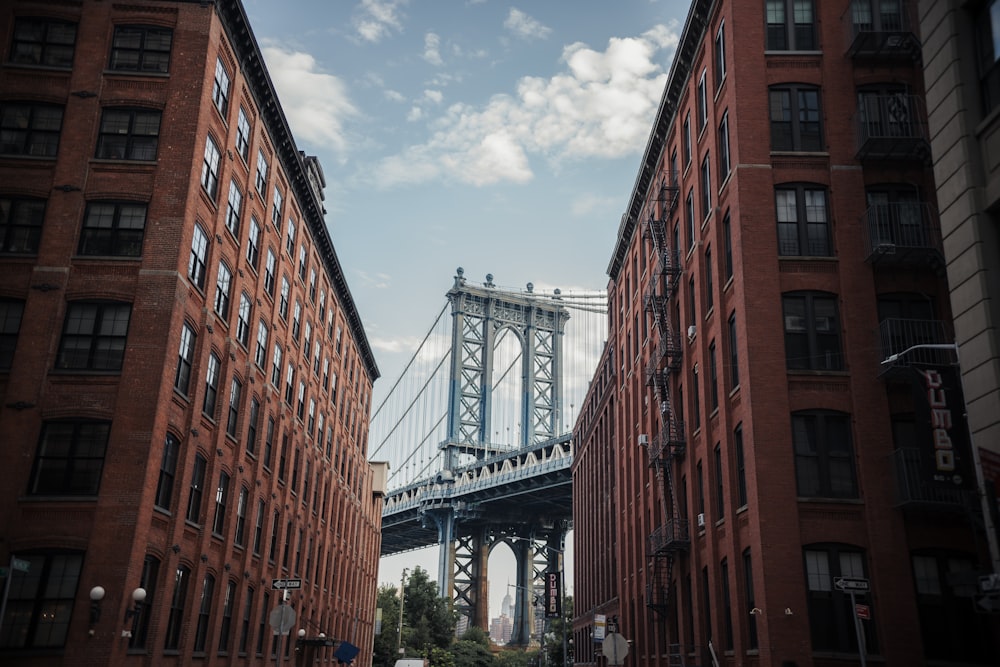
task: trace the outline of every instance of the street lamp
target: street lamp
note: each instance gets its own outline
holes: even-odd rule
[[[972,434],[972,429],[968,428],[969,442],[972,453],[976,484],[984,520],[984,524],[991,561],[993,578],[1000,577],[1000,545],[998,541],[985,482],[980,456]],[[959,347],[957,343],[929,343],[913,345],[899,352],[890,355],[881,361],[881,365],[890,365],[914,350],[946,350],[953,351],[955,355],[955,363],[960,387],[962,394],[966,422],[968,422],[969,413],[959,355]]]

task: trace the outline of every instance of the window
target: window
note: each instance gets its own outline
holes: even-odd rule
[[[187,395],[190,382],[190,378],[193,361],[196,335],[192,328],[186,322],[182,328],[180,340],[177,371],[175,376],[174,389],[182,394]]]
[[[275,430],[275,422],[273,417],[269,416],[267,422],[267,427],[265,437],[265,443],[263,455],[263,464],[266,468],[270,468],[272,459]]]
[[[258,324],[257,341],[255,352],[255,362],[261,370],[266,370],[266,351],[269,331],[265,320],[260,319]]]
[[[685,219],[688,245],[687,246],[689,251],[694,247],[695,241],[695,221],[694,198],[694,189],[690,188],[686,199],[685,214]]]
[[[240,219],[242,204],[242,195],[235,181],[231,179],[227,202],[227,208],[225,222],[226,228],[238,239],[240,224]]]
[[[169,29],[149,26],[116,26],[113,39],[110,63],[111,70],[150,73],[167,73],[173,32]]]
[[[737,479],[736,489],[737,497],[737,506],[742,507],[746,506],[748,501],[746,481],[745,456],[744,449],[742,424],[738,424],[734,431],[734,441],[735,459]]]
[[[266,188],[269,164],[263,152],[259,148],[257,158],[255,178],[255,187],[262,200],[266,200]]]
[[[771,134],[771,148],[775,151],[823,151],[823,143],[819,92],[817,88],[809,86],[784,85],[770,88],[769,95]]]
[[[749,649],[754,650],[759,649],[756,619],[757,614],[753,611],[756,609],[753,576],[752,556],[749,548],[742,553],[743,563],[744,587],[747,610],[749,614],[750,618],[747,628],[748,635],[747,638]]]
[[[294,386],[295,368],[293,364],[289,361],[286,371],[285,394],[285,401],[289,406],[293,405],[294,393]]]
[[[265,504],[263,500],[258,500],[255,521],[254,533],[252,545],[252,549],[253,553],[259,555],[261,548],[261,543],[264,525],[263,526],[264,520]]]
[[[155,505],[163,510],[170,511],[174,486],[179,447],[180,443],[173,434],[168,433],[165,440],[155,499]]]
[[[910,185],[889,183],[870,186],[866,188],[866,200],[868,207],[866,215],[872,247],[889,249],[898,246],[905,248],[925,248],[931,245],[930,235],[924,221],[924,206],[921,202],[918,190]]]
[[[248,160],[250,140],[250,127],[248,118],[244,108],[240,106],[237,126],[236,147],[238,152],[244,161]]]
[[[304,417],[305,393],[305,382],[300,380],[298,384],[297,399],[297,407],[296,412],[297,416],[301,421]]]
[[[275,388],[280,388],[281,361],[282,357],[282,349],[279,343],[275,343],[273,352],[271,382]]]
[[[276,261],[276,257],[272,249],[268,247],[265,269],[264,284],[265,290],[269,296],[273,298],[275,293]]]
[[[775,51],[790,50],[814,50],[818,49],[815,21],[812,0],[767,0],[766,10],[767,36],[766,49]]]
[[[213,103],[224,119],[228,112],[230,88],[230,77],[223,64],[221,58],[217,59],[214,78],[212,95]]]
[[[15,253],[36,254],[38,250],[47,201],[40,199],[0,197],[0,253]]]
[[[210,418],[214,418],[219,380],[219,372],[221,364],[219,357],[213,352],[209,356],[206,372],[205,387],[205,392],[203,404],[203,412]]]
[[[723,114],[722,120],[719,127],[719,164],[720,184],[725,182],[731,171],[731,163],[728,120],[728,108]]]
[[[691,422],[693,431],[699,430],[701,426],[700,401],[699,376],[696,369],[692,374],[691,379],[691,383],[692,417]]]
[[[157,110],[139,109],[104,109],[101,120],[96,154],[96,158],[107,159],[147,161],[156,160],[161,116],[161,112]]]
[[[296,299],[293,310],[292,337],[297,343],[300,339],[301,329],[301,322],[302,306],[300,301]]]
[[[308,293],[310,301],[315,304],[316,300],[317,280],[317,274],[315,268],[311,268],[309,272]],[[322,318],[322,311],[320,314],[320,318]]]
[[[27,571],[12,569],[9,575],[8,588],[0,646],[9,649],[34,649],[59,648],[65,645],[78,589],[84,554],[77,552],[46,551],[42,552],[19,552],[11,554],[28,564]]]
[[[196,455],[190,483],[187,509],[185,517],[187,521],[198,524],[200,517],[205,478],[207,464],[206,460],[200,453]]]
[[[269,562],[274,563],[276,558],[278,537],[280,522],[280,514],[276,509],[273,513],[272,525],[270,537],[268,558]]]
[[[253,603],[254,591],[252,587],[248,587],[244,603],[238,648],[239,655],[246,655],[250,641],[250,632]]]
[[[141,256],[142,246],[147,209],[146,204],[126,202],[89,202],[86,209],[78,251],[79,255],[94,256],[110,256],[137,257]]]
[[[244,485],[240,490],[238,498],[236,514],[237,518],[234,539],[234,543],[239,546],[245,546],[246,532],[246,516],[249,492]]]
[[[283,213],[283,198],[281,192],[276,185],[273,192],[272,213],[272,224],[276,230],[280,230],[282,211]]]
[[[214,534],[220,535],[223,533],[228,501],[228,489],[230,480],[230,476],[225,472],[221,471],[216,491],[215,502],[215,510],[213,519],[212,530]]]
[[[717,91],[721,87],[727,72],[725,38],[725,25],[724,20],[720,25],[715,38],[714,53],[715,58],[714,63],[715,69],[714,73],[716,88]]]
[[[836,577],[849,577],[866,578],[865,555],[861,550],[851,545],[831,544],[827,545],[808,545],[804,550],[809,620],[813,650],[857,654],[858,650],[851,596],[834,587],[833,582]],[[875,623],[862,623],[867,651],[877,656],[879,649],[874,631]]]
[[[723,459],[720,444],[717,443],[714,449],[714,465],[716,512],[717,512],[716,521],[725,517],[725,507],[724,494],[725,480],[723,474]]]
[[[987,115],[1000,104],[1000,3],[995,0],[991,0],[982,4],[981,12],[976,23],[979,79],[981,93],[983,101],[983,114]]]
[[[783,295],[783,310],[787,369],[795,370],[841,370],[843,366],[843,359],[841,354],[839,321],[836,297],[825,293],[796,292]]]
[[[56,366],[59,369],[79,370],[120,371],[122,367],[131,310],[131,304],[107,302],[76,302],[68,305]]]
[[[195,224],[192,240],[191,253],[189,258],[188,275],[189,279],[200,289],[204,289],[206,276],[208,237],[200,224]]]
[[[206,138],[201,177],[201,185],[208,195],[214,201],[217,195],[218,191],[220,152],[215,142],[210,135]],[[229,222],[227,218],[227,227]]]
[[[701,207],[702,221],[707,220],[712,211],[711,200],[710,163],[710,156],[706,153],[701,165]]]
[[[238,311],[237,328],[237,339],[242,346],[247,347],[249,341],[251,312],[252,314],[251,298],[246,292],[242,292]]]
[[[263,613],[260,616],[260,623],[258,631],[257,640],[255,651],[258,657],[262,656],[263,652],[265,636],[271,636],[267,629],[267,614]],[[263,595],[261,608],[265,610],[270,610],[270,596],[268,592],[264,590]]]
[[[699,133],[703,130],[707,123],[707,68],[703,69],[698,82],[697,89],[697,107],[698,127]]]
[[[223,613],[218,645],[218,653],[224,654],[228,652],[232,626],[233,608],[235,603],[236,585],[235,581],[230,580],[227,585],[223,605]]]
[[[57,154],[64,108],[55,105],[26,102],[5,102],[0,102],[0,155],[43,157],[51,158]]]
[[[282,275],[282,279],[279,306],[279,314],[282,319],[287,321],[289,305],[290,284],[286,276]]]
[[[735,311],[730,316],[728,320],[729,356],[730,378],[731,388],[735,388],[739,386],[740,382],[738,353],[739,349],[739,344]]]
[[[246,253],[247,262],[254,271],[258,270],[260,251],[260,243],[261,227],[256,217],[251,214],[251,219],[248,234],[248,241]]]
[[[133,633],[128,645],[130,649],[141,649],[146,647],[151,614],[151,610],[156,608],[156,597],[158,577],[160,562],[155,556],[147,555],[144,560],[143,568],[140,578],[139,584],[146,592],[146,598],[143,605],[139,609],[139,615],[134,625]]]
[[[732,232],[730,213],[728,209],[723,220],[723,231],[725,259],[725,275],[727,283],[733,275]]]
[[[717,409],[719,404],[718,397],[718,367],[716,343],[714,339],[709,346],[709,398],[710,410],[713,411]]]
[[[239,410],[242,391],[242,385],[240,381],[234,377],[231,382],[227,419],[226,433],[233,438],[237,436],[239,421]]]
[[[805,185],[781,186],[775,192],[779,250],[779,256],[832,256],[827,208],[826,190],[821,187]]]
[[[225,264],[220,262],[217,273],[216,289],[214,303],[214,311],[224,320],[228,319],[230,303],[230,292],[232,279],[232,275],[230,269]]]
[[[203,583],[199,606],[199,610],[195,632],[193,647],[193,653],[204,653],[205,647],[209,626],[209,622],[214,592],[215,580],[212,574],[206,574]]]
[[[308,249],[304,243],[300,245],[299,252],[299,278],[305,282],[306,277],[308,260]]]
[[[720,582],[722,591],[723,615],[724,645],[725,650],[730,651],[733,649],[734,636],[732,618],[732,609],[730,589],[728,560],[724,557],[720,565]]]
[[[256,397],[252,397],[250,405],[246,445],[247,452],[253,456],[256,452],[260,414],[260,402]]]
[[[95,496],[98,492],[108,438],[110,433],[110,422],[87,420],[56,420],[43,423],[29,487],[29,495],[78,496]]]
[[[190,577],[190,569],[183,565],[179,565],[175,571],[174,588],[168,612],[167,625],[164,642],[164,649],[169,651],[178,649],[183,625],[183,615],[186,604],[188,581]]]
[[[290,258],[292,257],[294,252],[296,231],[296,223],[293,218],[289,217],[287,221],[286,236],[286,251]]]
[[[23,314],[24,302],[20,300],[6,299],[0,299],[0,371],[6,371],[11,369]]]
[[[18,18],[15,22],[10,58],[11,63],[22,65],[35,65],[51,67],[68,68],[72,67],[77,29],[76,23],[44,18]]]
[[[792,414],[792,431],[795,454],[798,493],[799,497],[858,498],[849,415],[830,411],[817,410]]]
[[[694,276],[693,275],[689,277],[687,293],[687,299],[688,321],[689,327],[697,324],[697,316],[696,301]]]
[[[690,111],[685,116],[683,127],[683,165],[685,168],[690,164],[692,157],[692,142],[690,120]]]

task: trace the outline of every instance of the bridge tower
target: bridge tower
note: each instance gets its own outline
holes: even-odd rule
[[[482,460],[503,451],[528,447],[560,436],[562,404],[562,340],[569,315],[557,289],[553,295],[534,294],[529,283],[527,292],[513,292],[497,289],[490,274],[483,285],[468,284],[460,267],[448,295],[453,321],[446,439],[439,444],[445,462],[439,477],[447,480],[458,467],[474,459]],[[475,511],[456,503],[439,505],[423,514],[437,526],[439,549],[438,574],[439,594],[455,598],[458,610],[469,617],[470,624],[488,630],[489,624],[487,567],[490,550],[504,540],[514,552],[517,570],[513,644],[526,645],[531,635],[533,612],[531,603],[535,582],[540,580],[539,553],[543,553],[549,566],[555,565],[556,543],[561,552],[567,528],[566,521],[541,516],[501,518],[476,516]],[[498,337],[506,328],[515,334],[520,346],[520,429],[515,443],[490,441],[494,379],[494,353]]]

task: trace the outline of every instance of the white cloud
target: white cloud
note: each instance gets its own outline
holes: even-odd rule
[[[529,156],[541,157],[556,165],[561,161],[592,158],[614,159],[643,150],[666,80],[664,51],[676,47],[680,25],[674,24],[658,26],[638,37],[610,39],[605,51],[596,51],[579,42],[565,47],[562,56],[563,70],[551,77],[522,77],[514,94],[499,94],[482,106],[454,104],[432,124],[435,133],[425,142],[382,161],[373,176],[381,187],[439,179],[450,180],[481,186],[501,182],[523,183],[533,178]]]
[[[405,96],[401,93],[397,91],[391,89],[387,89],[383,91],[384,97],[389,100],[395,102],[402,102],[406,100]]]
[[[367,288],[380,289],[388,289],[391,285],[391,277],[389,274],[378,272],[380,273],[371,274],[362,270],[358,270],[357,272],[362,285]]]
[[[507,18],[504,23],[504,27],[510,31],[517,37],[523,39],[544,39],[551,33],[551,29],[525,13],[515,8],[511,8]]]
[[[410,351],[416,349],[420,342],[418,338],[414,337],[394,338],[388,338],[372,337],[368,339],[371,347],[376,350],[388,353],[396,353]]]
[[[358,113],[349,96],[344,82],[336,76],[321,71],[314,57],[307,53],[291,50],[274,42],[266,42],[262,50],[267,66],[294,135],[311,143],[328,147],[342,153],[348,149],[344,130],[344,121]]]
[[[356,31],[363,40],[375,43],[392,33],[402,31],[402,25],[399,8],[407,3],[407,0],[362,0],[356,11],[353,22]]]
[[[432,32],[425,34],[425,45],[423,57],[425,61],[436,66],[441,66],[443,63],[440,53],[440,36]]]
[[[409,111],[406,116],[406,120],[410,122],[415,122],[420,120],[423,118],[424,114],[423,110],[417,106],[413,106]]]
[[[443,99],[443,93],[438,90],[434,90],[428,89],[424,91],[424,98],[436,104],[440,104]]]

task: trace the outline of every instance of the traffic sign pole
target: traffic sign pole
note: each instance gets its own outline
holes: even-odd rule
[[[860,662],[861,667],[866,667],[866,649],[864,635],[860,618],[857,613],[856,602],[856,596],[855,589],[849,589],[850,601],[858,645]]]

